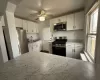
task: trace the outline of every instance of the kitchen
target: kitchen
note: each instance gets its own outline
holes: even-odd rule
[[[47,52],[47,53],[59,55],[68,57],[73,58],[81,59],[80,58],[80,53],[82,53],[84,48],[83,46],[84,44],[84,22],[85,24],[84,19],[84,10],[83,10],[73,13],[63,16],[51,19],[45,24],[46,21],[41,23],[44,23],[46,27],[47,28],[43,28],[43,30],[41,34],[42,38],[41,36],[42,39],[40,39],[39,34],[39,27],[40,27],[38,23],[26,20],[20,18],[16,18],[15,16],[15,20],[16,28],[21,28],[26,31],[28,42],[28,46],[29,52],[38,51]],[[57,39],[58,41],[58,47],[61,42],[63,46],[63,42],[65,42],[64,44],[65,48],[64,48],[60,51],[63,52],[63,55],[62,53],[58,54],[56,54],[58,50],[59,53],[60,49],[56,50],[56,47],[54,47],[57,43]],[[2,16],[2,25],[5,26],[4,22],[4,18]],[[63,27],[65,28],[60,29],[60,27],[64,26]],[[28,52],[28,50],[25,52],[24,53]],[[57,26],[57,30],[56,28]],[[25,49],[27,49],[26,47]],[[59,26],[60,25],[62,26]],[[64,38],[66,39],[63,39]]]
[[[6,80],[4,79],[10,80],[14,79],[19,80],[29,79],[30,80],[34,79],[38,80],[44,79],[49,80],[47,79],[53,80],[57,79],[63,80],[67,79],[72,80],[85,80],[83,79],[90,80],[95,80],[96,77],[100,77],[97,74],[95,77],[94,73],[98,73],[99,75],[99,66],[95,67],[94,68],[94,63],[99,63],[99,48],[99,44],[96,43],[96,36],[98,42],[100,38],[99,38],[98,32],[99,34],[99,27],[97,32],[96,29],[99,25],[98,23],[97,25],[98,19],[99,7],[99,1],[90,1],[86,4],[84,0],[79,0],[76,4],[74,0],[69,1],[65,0],[63,2],[63,6],[58,6],[60,5],[62,1],[61,0],[57,1],[58,0],[53,1],[39,0],[40,1],[34,0],[27,1],[27,0],[18,1],[16,5],[13,1],[8,1],[6,10],[2,16],[1,19],[1,24],[2,28],[0,29],[2,34],[0,36],[2,39],[0,43],[1,47],[0,48],[0,52],[3,56],[2,60],[7,63],[0,67],[0,79]],[[92,21],[88,20],[87,22],[88,17],[86,16],[90,15],[92,16],[89,16]],[[90,34],[88,30],[89,29],[87,26],[91,27],[92,26],[92,28],[90,28]],[[20,74],[20,71],[22,71],[22,74]],[[58,4],[56,6],[55,3],[57,3]],[[95,52],[96,50],[96,56],[95,54],[94,50]],[[94,28],[93,26],[94,24],[95,26]],[[16,72],[13,74],[11,73]],[[15,7],[13,8],[10,7]],[[87,24],[89,23],[90,25]],[[10,75],[15,75],[13,76]],[[20,76],[18,77],[15,76]]]

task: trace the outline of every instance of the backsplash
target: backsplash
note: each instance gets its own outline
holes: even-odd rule
[[[53,33],[53,37],[58,37],[56,38],[66,36],[68,40],[84,40],[84,31],[80,30],[75,30],[77,31],[61,31],[55,32]]]
[[[27,36],[28,40],[38,40],[39,38],[39,34],[34,34],[36,33],[32,34],[34,33],[28,33]]]

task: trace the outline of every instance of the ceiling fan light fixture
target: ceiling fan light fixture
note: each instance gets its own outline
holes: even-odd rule
[[[45,21],[45,17],[44,16],[40,16],[39,19],[41,21]]]

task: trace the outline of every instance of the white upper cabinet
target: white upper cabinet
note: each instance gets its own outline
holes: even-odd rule
[[[73,13],[68,15],[56,18],[50,20],[51,33],[52,31],[53,33],[54,25],[54,24],[62,22],[66,22],[67,24],[67,30],[75,30],[84,29],[84,20],[85,16],[84,15],[84,11],[80,11],[80,12]]]
[[[39,33],[38,26],[38,24],[30,21],[28,21],[28,33]]]
[[[33,33],[34,31],[34,23],[30,21],[28,21],[28,33]]]
[[[38,24],[36,23],[34,23],[34,33],[39,33],[38,26]]]
[[[84,17],[84,11],[79,12],[75,13],[75,28],[76,30],[81,29],[85,28],[84,27],[84,19],[85,15]]]
[[[55,18],[50,20],[50,28],[51,32],[53,32],[54,26],[55,24],[63,22],[67,22],[67,17],[66,16],[62,16],[62,17]]]
[[[28,32],[28,24],[27,20],[23,20],[23,29],[27,31],[25,32]]]
[[[52,33],[54,29],[54,25],[56,21],[55,19],[51,19],[50,22],[50,30]]]
[[[67,30],[77,30],[85,28],[84,27],[84,11],[82,11],[80,12],[75,13],[68,15],[67,16]]]
[[[74,30],[74,14],[69,14],[71,15],[67,15],[67,30]]]
[[[15,18],[15,23],[16,27],[22,27],[23,25],[22,26],[23,22],[22,24],[22,19],[18,18]]]
[[[64,22],[68,21],[67,20],[67,17],[65,16],[61,16],[63,17],[58,17],[57,19],[57,23]]]

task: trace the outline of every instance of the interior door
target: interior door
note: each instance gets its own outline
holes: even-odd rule
[[[50,28],[44,28],[43,31],[43,40],[51,40],[52,35],[50,31]]]

